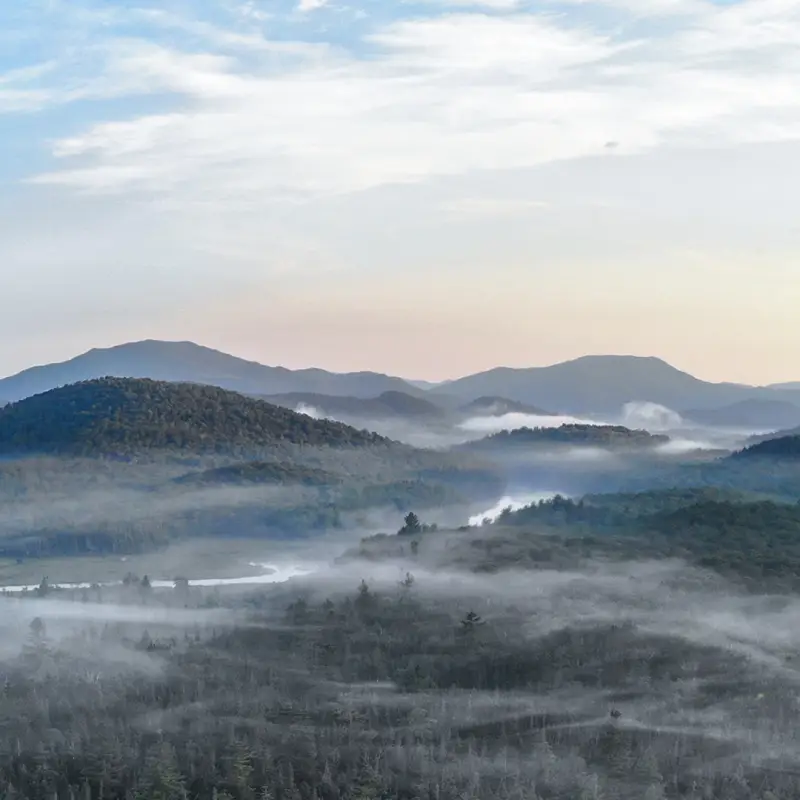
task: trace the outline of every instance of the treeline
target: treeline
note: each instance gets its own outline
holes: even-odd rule
[[[800,459],[800,435],[789,435],[769,439],[752,445],[734,454],[733,457],[738,459],[759,458]]]
[[[425,525],[413,531],[403,530],[396,536],[382,534],[367,538],[343,557],[347,560],[356,558],[370,560],[417,559],[428,568],[457,567],[480,572],[496,572],[505,569],[576,568],[598,559],[617,561],[657,559],[680,559],[699,567],[710,569],[755,591],[800,592],[800,504],[777,503],[719,489],[691,489],[637,494],[591,495],[578,500],[558,496],[515,511],[506,508],[493,523],[446,532]]]
[[[559,497],[513,512],[504,510],[494,525],[519,530],[518,542],[520,562],[524,561],[525,536],[539,532],[558,535],[552,542],[590,558],[612,554],[617,558],[682,558],[695,565],[712,569],[725,576],[741,580],[758,589],[771,588],[800,591],[800,505],[750,499],[744,496],[713,489],[698,489],[683,491],[653,492],[634,495],[589,496],[579,501]],[[504,560],[514,562],[512,551]]]
[[[543,444],[592,446],[608,448],[654,446],[669,443],[669,437],[661,434],[652,434],[645,430],[635,430],[622,426],[570,423],[555,427],[523,427],[511,430],[505,430],[476,441],[465,444],[462,448],[477,450]]]

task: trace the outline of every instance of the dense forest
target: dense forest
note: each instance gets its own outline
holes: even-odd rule
[[[642,800],[795,800],[800,794],[800,708],[796,700],[800,639],[796,624],[800,586],[800,471],[782,443],[747,457],[653,455],[668,438],[617,426],[576,425],[504,432],[447,452],[418,450],[368,433],[210,387],[106,378],[52,391],[0,410],[0,554],[7,575],[35,564],[91,563],[98,576],[79,587],[59,590],[43,574],[37,590],[0,595],[0,800]],[[192,586],[192,561],[165,557],[177,543],[198,549],[212,540],[219,561],[233,540],[311,539],[336,530],[371,533],[328,563],[284,584],[250,589]],[[472,526],[463,524],[477,503],[481,513],[507,492],[510,475],[554,480],[644,482],[646,491],[561,494]],[[577,447],[598,448],[615,456],[586,463],[514,460],[520,451]],[[146,553],[160,573],[129,574],[117,584],[100,569],[112,559],[118,571]],[[440,517],[449,508],[459,523]]]
[[[543,445],[557,445],[590,446],[606,448],[628,448],[651,447],[669,443],[669,437],[661,434],[652,434],[644,430],[634,430],[621,426],[568,423],[557,427],[520,428],[502,431],[479,440],[463,445],[463,449],[474,450],[486,450]]]
[[[775,458],[800,460],[800,434],[768,439],[750,446],[732,455],[733,458]]]
[[[494,522],[448,534],[444,533],[412,539],[382,534],[367,538],[344,557],[380,561],[407,558],[412,552],[431,568],[454,566],[488,573],[511,568],[538,569],[550,567],[574,568],[596,559],[679,559],[696,566],[708,569],[755,591],[800,591],[800,504],[785,504],[714,489],[694,489],[626,495],[587,496],[577,501],[559,496],[515,511],[507,508]]]
[[[152,590],[147,579],[131,576],[119,590],[55,591],[46,586],[14,606],[17,616],[31,621],[13,656],[6,640],[0,708],[0,797],[33,800],[272,798],[276,800],[490,800],[596,800],[601,799],[790,800],[800,791],[793,744],[798,718],[793,683],[779,671],[760,668],[740,649],[690,628],[691,607],[703,598],[710,612],[721,602],[711,587],[703,595],[668,573],[628,575],[629,598],[588,573],[579,585],[568,574],[543,573],[538,590],[526,595],[512,575],[460,590],[447,589],[420,565],[419,577],[410,570],[401,581],[325,589],[325,584],[231,595],[177,584],[175,590]],[[594,612],[615,609],[616,621],[581,621],[588,591]],[[669,631],[670,614],[683,614],[687,629]],[[798,653],[787,642],[780,655],[787,665]],[[736,613],[765,614],[756,608]]]
[[[643,464],[640,471],[631,469],[616,482],[613,491],[640,492],[652,489],[666,490],[677,487],[688,489],[694,487],[715,487],[734,491],[764,494],[780,500],[789,501],[800,499],[800,459],[782,456],[779,452],[772,454],[747,450],[720,457],[714,456],[682,461],[678,463],[665,462],[656,466]]]
[[[390,442],[377,434],[356,430],[340,423],[316,419],[233,392],[205,385],[170,383],[145,379],[106,378],[73,384],[25,399],[0,410],[0,453],[7,455],[38,453],[61,453],[75,455],[128,455],[151,450],[186,451],[195,453],[254,452],[287,444],[338,447],[388,446]]]

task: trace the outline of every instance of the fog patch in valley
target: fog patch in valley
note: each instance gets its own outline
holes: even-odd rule
[[[370,703],[410,704],[437,719],[444,717],[456,725],[485,725],[551,714],[575,718],[570,722],[548,724],[548,730],[575,728],[601,729],[609,725],[609,709],[619,710],[618,727],[670,736],[733,744],[733,750],[718,762],[709,754],[697,768],[726,771],[740,764],[765,766],[778,760],[800,766],[800,743],[795,728],[800,716],[797,694],[800,684],[800,598],[746,595],[717,576],[677,561],[594,563],[572,570],[503,571],[493,575],[478,575],[451,570],[429,569],[413,563],[388,565],[357,563],[340,566],[305,585],[320,597],[365,580],[373,591],[392,591],[406,568],[414,575],[413,593],[440,609],[451,608],[454,625],[467,608],[478,612],[489,626],[517,619],[517,634],[536,648],[539,641],[547,653],[552,636],[600,637],[620,635],[627,643],[616,655],[622,664],[626,658],[663,659],[671,652],[680,666],[681,677],[668,683],[632,674],[620,682],[596,688],[571,682],[566,689],[539,694],[535,692],[457,692],[407,695],[384,688],[370,697]],[[591,656],[584,669],[605,669],[598,655],[594,667]]]
[[[259,504],[284,505],[287,501],[300,502],[306,492],[299,486],[254,485],[250,486],[215,486],[201,487],[167,486],[156,492],[130,488],[99,489],[61,495],[50,494],[33,502],[26,499],[8,501],[3,507],[3,526],[22,530],[57,527],[67,521],[72,525],[87,526],[100,524],[111,521],[115,523],[138,522],[161,518],[166,519],[187,513],[227,508],[241,508]]]
[[[704,451],[732,450],[742,446],[750,436],[769,432],[758,429],[705,426],[685,420],[679,412],[660,404],[647,401],[632,401],[625,404],[617,414],[605,414],[578,416],[566,414],[542,415],[513,412],[493,415],[491,406],[482,413],[463,419],[432,423],[399,418],[373,419],[330,415],[318,408],[302,403],[294,409],[315,419],[328,419],[375,432],[399,442],[425,449],[442,450],[499,433],[524,428],[555,428],[566,425],[623,426],[633,430],[645,430],[651,433],[669,435],[672,442],[655,447],[653,452],[666,456],[675,456]],[[591,448],[582,447],[559,451],[559,458],[589,459]],[[593,456],[598,459],[602,457],[598,451]]]
[[[397,559],[388,564],[353,560],[337,563],[325,560],[342,542],[331,542],[315,551],[308,543],[270,566],[281,575],[284,590],[319,603],[331,597],[354,596],[362,579],[373,593],[396,594],[405,575],[413,574],[412,598],[451,616],[455,628],[468,609],[479,613],[488,627],[512,632],[518,646],[537,653],[546,664],[555,642],[580,642],[619,636],[620,646],[601,656],[586,645],[579,667],[563,659],[549,668],[566,670],[563,686],[547,690],[405,692],[392,684],[340,684],[337,701],[355,710],[384,706],[409,709],[420,730],[464,730],[538,719],[550,735],[595,737],[610,726],[609,711],[614,708],[622,715],[614,725],[619,730],[656,734],[666,742],[690,737],[704,743],[696,769],[728,771],[741,763],[753,766],[800,765],[800,742],[795,732],[800,713],[796,697],[800,684],[800,598],[746,595],[717,576],[677,561],[589,562],[571,569],[505,570],[496,574],[476,573],[414,559]],[[82,625],[115,624],[178,630],[235,624],[238,616],[226,610],[165,609],[28,598],[16,601],[7,599],[0,635],[4,641],[0,657],[10,657],[23,646],[33,617],[46,619],[48,637],[77,653],[74,637]],[[451,759],[448,769],[504,774],[510,767],[535,775],[544,765],[540,751],[520,751],[501,758],[490,751]],[[98,670],[159,675],[160,658],[110,645],[98,663]],[[678,677],[669,683],[625,665],[637,656],[647,662],[671,657],[680,662]],[[577,756],[564,755],[548,762],[550,770],[563,770],[565,784],[581,763]],[[464,533],[431,535],[431,548],[444,551]],[[569,676],[596,672],[607,677],[597,685],[584,684]],[[275,596],[275,612],[285,609],[286,595]],[[215,584],[200,579],[192,582],[201,591]],[[539,495],[502,499],[533,502]],[[99,644],[86,652],[104,652]],[[726,747],[714,752],[712,741]],[[617,660],[616,669],[602,659]]]
[[[489,508],[484,511],[471,516],[468,521],[469,526],[478,526],[483,525],[486,521],[493,522],[507,509],[515,511],[541,501],[546,501],[551,499],[558,493],[550,492],[535,492],[533,493],[514,495],[505,495]]]
[[[463,431],[482,437],[508,430],[513,430],[521,428],[555,428],[565,425],[595,425],[602,424],[595,420],[564,415],[534,415],[517,412],[511,412],[498,416],[475,416],[461,422],[458,426]]]
[[[653,432],[666,432],[686,427],[684,420],[679,413],[662,405],[653,402],[635,401],[624,404],[619,419],[619,423],[632,429],[643,429]]]
[[[294,409],[295,412],[299,414],[305,415],[317,420],[325,420],[338,421],[334,417],[327,415],[321,410],[307,403],[299,403]]]
[[[656,447],[660,452],[677,454],[702,450],[732,449],[741,445],[749,436],[759,433],[755,430],[704,426],[697,425],[684,420],[678,412],[656,403],[644,402],[628,402],[617,415],[604,415],[595,417],[545,416],[511,413],[500,416],[482,416],[470,418],[460,424],[459,428],[472,434],[488,435],[521,428],[553,428],[565,425],[621,426],[634,430],[645,430],[651,433],[669,435],[674,443]]]

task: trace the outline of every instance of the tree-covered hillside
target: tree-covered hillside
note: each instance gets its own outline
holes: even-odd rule
[[[206,385],[174,384],[143,379],[106,378],[67,386],[19,402],[0,411],[0,498],[5,512],[0,519],[0,557],[9,559],[147,552],[187,538],[218,537],[260,538],[309,536],[354,525],[368,525],[372,515],[399,514],[412,508],[462,509],[465,516],[472,501],[490,502],[504,490],[503,479],[490,464],[448,453],[419,450],[340,423],[316,419],[245,396]]]
[[[554,427],[520,428],[512,430],[505,430],[463,445],[463,449],[474,450],[488,450],[535,446],[590,446],[606,448],[629,448],[650,447],[669,443],[669,437],[661,434],[652,434],[644,430],[634,430],[621,426],[581,424],[573,423]]]
[[[82,455],[130,455],[138,452],[158,450],[206,453],[246,451],[255,452],[288,444],[336,447],[387,446],[389,441],[373,433],[357,430],[339,423],[315,419],[233,392],[205,385],[179,384],[143,379],[106,378],[73,384],[25,399],[0,410],[0,454],[9,455],[32,453],[58,453]]]
[[[752,445],[732,455],[736,459],[760,458],[787,459],[800,460],[800,435],[789,435],[775,438],[770,438]]]
[[[545,410],[537,406],[520,402],[497,396],[483,396],[461,406],[461,411],[468,416],[500,416],[514,413],[535,416],[554,416],[553,412]]]
[[[558,496],[515,511],[507,508],[493,523],[449,533],[442,531],[415,537],[381,535],[367,539],[347,556],[382,560],[405,557],[412,553],[424,563],[439,568],[455,565],[480,572],[508,569],[545,568],[576,568],[595,559],[680,559],[744,583],[754,590],[800,590],[800,505],[774,502],[750,495],[715,489],[651,491],[643,494],[614,494],[590,496],[575,500]]]
[[[439,420],[447,416],[444,409],[426,399],[398,391],[387,391],[373,398],[350,397],[298,392],[260,397],[268,402],[287,408],[307,407],[323,414],[345,419],[371,419],[398,418],[423,421],[430,420]]]

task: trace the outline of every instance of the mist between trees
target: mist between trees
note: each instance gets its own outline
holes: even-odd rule
[[[418,798],[448,800],[467,798],[791,798],[800,792],[796,658],[800,653],[797,600],[740,593],[723,580],[676,562],[594,562],[581,569],[521,570],[478,574],[458,569],[429,569],[421,562],[366,563],[353,559],[320,573],[257,591],[201,589],[179,582],[174,589],[155,590],[138,576],[103,593],[47,590],[23,600],[4,600],[4,641],[17,644],[3,649],[0,745],[0,796],[20,798]]]

